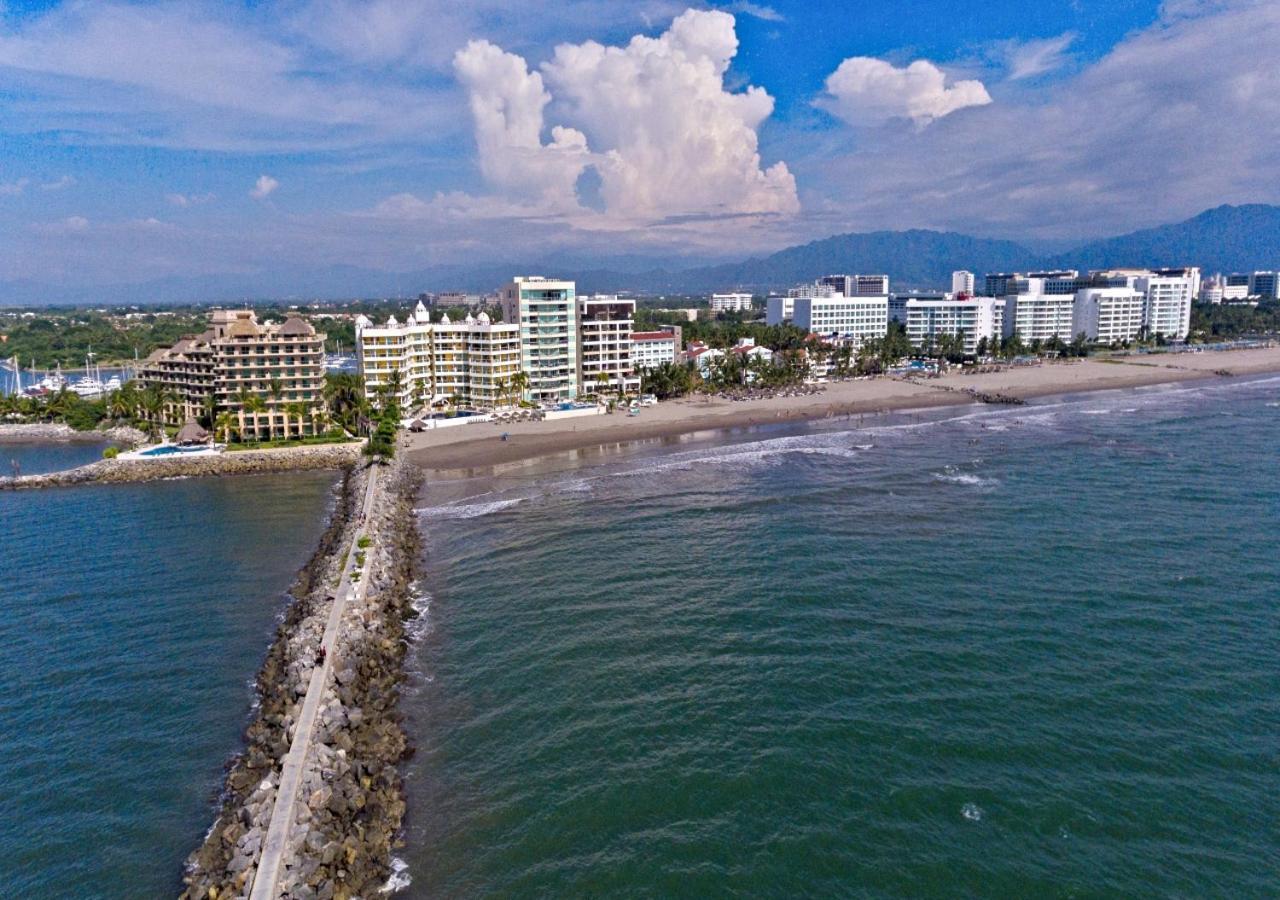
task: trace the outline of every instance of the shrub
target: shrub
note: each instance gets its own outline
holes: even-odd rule
[[[104,459],[115,459],[119,454],[119,448],[112,446],[105,448],[102,455]]]

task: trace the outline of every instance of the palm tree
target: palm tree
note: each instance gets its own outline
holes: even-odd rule
[[[246,432],[246,421],[245,414],[248,410],[250,399],[254,396],[251,390],[246,386],[242,386],[236,391],[235,398],[239,425],[237,430],[242,441]]]
[[[321,429],[326,428],[330,423],[329,417],[324,407],[318,404],[314,404],[309,407],[308,414],[312,421],[313,430],[313,434],[318,435],[322,433]]]
[[[213,423],[215,434],[221,433],[223,437],[224,443],[229,442],[231,433],[235,426],[236,421],[230,412],[225,411],[218,414]]]
[[[296,418],[298,425],[298,438],[303,437],[303,421],[307,413],[307,405],[301,402],[290,402],[284,406],[286,418],[286,437],[288,437],[288,422],[290,417]]]
[[[254,438],[260,438],[257,415],[267,410],[267,404],[264,398],[260,395],[250,392],[244,404],[244,409],[254,415]],[[271,433],[270,422],[268,426],[269,437]]]
[[[269,380],[269,392],[272,398],[272,405],[268,412],[268,422],[269,436],[274,439],[275,433],[276,413],[280,411],[280,406],[285,390],[285,385],[281,378],[272,376]],[[288,416],[286,412],[285,436],[287,437],[288,427]]]
[[[530,381],[528,373],[521,369],[514,374],[510,378],[512,388],[516,393],[519,399],[523,401],[525,392],[528,390]]]
[[[505,377],[498,377],[494,384],[496,395],[497,405],[502,405],[502,401],[505,397],[509,389],[509,380]]]

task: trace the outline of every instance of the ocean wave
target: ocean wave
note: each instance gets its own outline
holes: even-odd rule
[[[433,629],[429,615],[432,597],[429,593],[419,592],[416,581],[410,585],[410,594],[409,605],[416,615],[405,622],[405,632],[407,640],[410,644],[416,643]]]
[[[380,888],[380,892],[386,894],[396,893],[410,886],[412,879],[408,871],[408,863],[397,857],[391,857],[391,874],[385,884]]]
[[[996,478],[983,477],[975,474],[957,471],[952,467],[947,467],[944,471],[934,473],[933,477],[939,481],[955,484],[987,488],[994,487],[1000,483]]]
[[[524,502],[528,498],[518,497],[509,499],[467,504],[452,504],[441,506],[420,508],[415,511],[420,516],[426,518],[453,519],[469,519],[496,513]]]

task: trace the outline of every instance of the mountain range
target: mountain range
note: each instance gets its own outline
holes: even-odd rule
[[[0,305],[95,303],[225,302],[248,299],[337,299],[359,297],[413,296],[427,290],[489,291],[517,272],[561,273],[576,279],[580,292],[698,293],[735,289],[761,291],[783,288],[826,274],[843,272],[888,273],[894,287],[947,287],[953,270],[966,269],[978,273],[1056,268],[1090,269],[1123,266],[1199,265],[1206,273],[1280,268],[1280,206],[1253,204],[1213,208],[1185,221],[1091,242],[1065,252],[1045,254],[1013,241],[982,238],[951,232],[916,230],[841,234],[738,262],[674,269],[654,267],[642,258],[621,257],[610,260],[531,260],[443,266],[411,272],[392,273],[352,266],[334,266],[321,269],[276,269],[268,273],[167,278],[138,284],[85,287],[50,286],[30,281],[0,282]]]

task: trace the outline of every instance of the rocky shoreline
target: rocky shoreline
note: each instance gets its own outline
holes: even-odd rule
[[[420,476],[415,467],[394,461],[379,472],[383,489],[363,527],[372,540],[365,549],[361,576],[369,584],[361,602],[348,602],[334,646],[326,649],[334,658],[334,678],[325,689],[296,805],[305,827],[286,846],[281,897],[325,899],[374,896],[386,883],[406,804],[397,764],[411,753],[396,709],[406,647],[404,624],[412,616],[411,589],[418,537],[413,522],[413,501]],[[358,526],[359,505],[367,484],[368,467],[350,467],[346,471],[332,519],[312,559],[299,575],[287,610],[257,680],[258,706],[246,732],[246,748],[229,766],[219,814],[201,846],[188,859],[181,896],[186,900],[248,897],[272,813],[281,770],[316,658],[337,582]]]
[[[71,442],[90,443],[107,442],[130,448],[144,444],[148,438],[142,431],[127,425],[118,425],[86,431],[79,431],[63,423],[0,423],[0,443],[61,442]]]
[[[158,457],[154,459],[103,459],[76,468],[55,472],[14,477],[0,477],[0,490],[16,490],[71,486],[95,483],[110,484],[143,482],[176,478],[259,474],[291,471],[344,468],[352,465],[359,459],[362,447],[359,443],[320,445],[264,450],[254,450],[205,455]]]

